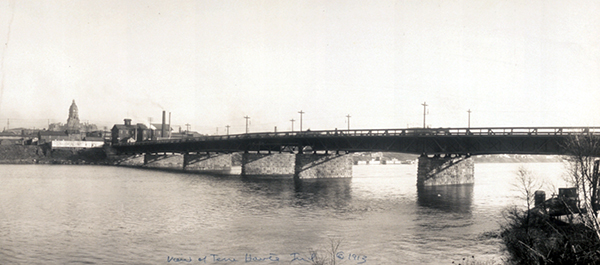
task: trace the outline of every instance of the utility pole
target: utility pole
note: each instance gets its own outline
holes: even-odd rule
[[[152,127],[152,117],[148,117],[149,124],[148,128],[150,129],[150,137],[149,135],[150,140],[155,140],[154,137],[154,129]]]
[[[190,129],[190,126],[192,126],[188,123],[185,124],[186,128],[186,133],[189,133]]]
[[[303,112],[302,110],[298,112],[300,115],[300,132],[302,132],[302,120],[303,114],[306,112]]]
[[[428,105],[427,105],[425,101],[424,103],[420,105],[424,106],[423,121],[423,128],[426,128],[426,109]]]
[[[225,126],[227,131],[227,135],[229,135],[229,130],[230,126],[228,125],[226,126]]]
[[[350,118],[351,116],[349,114],[345,117],[347,117],[348,129],[349,132],[350,130]]]
[[[249,118],[247,115],[243,117],[246,119],[246,134],[249,133],[249,129],[248,124],[249,126],[249,122],[250,116]]]
[[[292,130],[291,128],[292,133],[294,130],[294,121],[296,120],[292,119],[290,120],[291,122],[292,128],[291,126]]]
[[[466,112],[468,112],[468,128],[470,128],[470,116],[472,111],[470,109]]]

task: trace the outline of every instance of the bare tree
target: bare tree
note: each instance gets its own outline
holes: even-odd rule
[[[598,199],[598,188],[599,180],[598,167],[600,155],[600,137],[592,135],[585,135],[581,136],[574,136],[568,139],[565,143],[570,167],[569,172],[570,181],[577,189],[580,199],[579,208],[580,216],[584,224],[595,231],[598,240],[600,240],[600,223],[598,219],[598,212],[599,208]]]
[[[525,166],[521,165],[517,170],[516,175],[517,173],[516,181],[513,185],[521,194],[522,198],[526,200],[527,210],[530,210],[532,205],[534,201],[534,195],[535,191],[541,188],[542,186],[539,182],[536,176],[529,170]]]
[[[542,184],[534,174],[529,170],[525,167],[521,165],[518,169],[516,173],[517,174],[515,183],[513,183],[514,188],[520,192],[522,197],[526,202],[527,209],[526,214],[526,224],[529,225],[530,217],[530,211],[534,202],[535,191],[542,188]]]

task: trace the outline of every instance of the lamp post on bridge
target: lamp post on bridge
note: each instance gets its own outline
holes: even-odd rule
[[[349,132],[350,130],[350,117],[352,117],[348,114],[347,116],[346,114],[347,119],[348,129]]]
[[[294,129],[294,121],[296,120],[293,119],[289,120],[291,121],[291,127],[292,125],[291,130],[293,133]]]
[[[298,112],[300,115],[300,132],[302,132],[302,120],[303,114],[306,112],[303,112],[302,110]]]
[[[470,116],[472,111],[470,109],[466,112],[468,112],[468,127],[470,130]]]
[[[243,117],[246,119],[246,134],[249,133],[249,129],[248,124],[249,126],[249,122],[250,116],[249,118],[247,115]]]
[[[426,128],[426,109],[428,105],[427,105],[425,101],[424,103],[420,105],[424,106],[423,121],[423,128]]]
[[[227,135],[229,135],[229,131],[230,125],[226,125],[228,126],[224,126],[226,127],[226,131]]]

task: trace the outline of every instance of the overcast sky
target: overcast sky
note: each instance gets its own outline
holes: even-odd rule
[[[109,127],[129,117],[136,123],[147,123],[149,117],[159,122],[162,110],[171,112],[173,125],[191,124],[191,129],[208,134],[225,133],[225,125],[231,125],[230,133],[245,132],[245,115],[250,116],[250,131],[290,131],[295,118],[294,129],[299,129],[300,110],[304,110],[303,129],[347,129],[346,115],[350,114],[350,128],[390,128],[421,127],[423,123],[423,101],[428,103],[427,125],[433,127],[466,127],[470,108],[472,127],[495,126],[600,126],[600,1],[549,1],[545,0],[471,1],[321,1],[221,1],[42,0],[38,1],[0,0],[1,83],[0,88],[0,129],[10,120],[10,127],[46,127],[48,122],[66,122],[71,101],[76,100],[81,120]]]

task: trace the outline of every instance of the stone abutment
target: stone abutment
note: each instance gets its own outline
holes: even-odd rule
[[[226,171],[231,170],[232,164],[232,154],[220,153],[198,153],[194,154],[190,153],[183,154],[183,168],[187,171]]]
[[[265,153],[242,153],[242,167],[241,174],[244,176],[263,176],[267,175],[272,176],[280,176],[293,175],[294,173],[295,154],[289,153],[273,153],[269,154]]]
[[[418,160],[417,187],[432,186],[450,185],[473,184],[474,182],[474,162],[472,158],[463,156],[455,157],[433,157],[421,156]]]
[[[352,178],[352,157],[349,155],[332,154],[274,153],[269,154],[253,153],[244,153],[242,156],[242,176],[293,176],[300,179],[327,178]]]
[[[333,154],[297,154],[295,162],[295,177],[302,179],[327,178],[352,178],[352,169],[353,161],[351,155]]]

